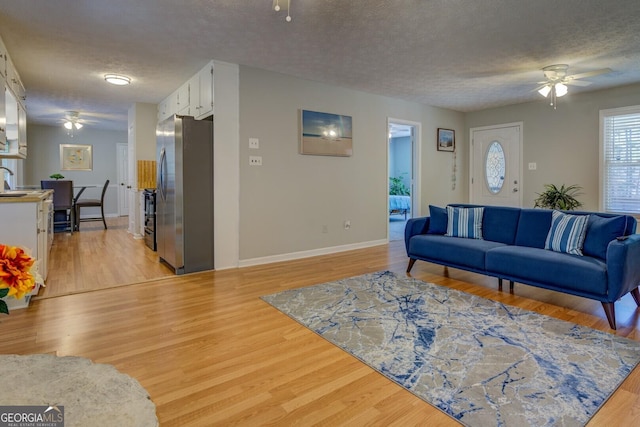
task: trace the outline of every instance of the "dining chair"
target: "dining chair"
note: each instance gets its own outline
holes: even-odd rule
[[[106,180],[102,190],[101,197],[100,199],[80,199],[76,198],[75,205],[75,216],[76,220],[75,224],[76,230],[80,230],[79,229],[80,222],[95,221],[102,221],[105,229],[107,229],[107,226],[104,214],[104,202],[105,194],[109,184],[110,180]],[[88,207],[100,207],[101,211],[101,217],[91,217],[81,218],[81,209]]]
[[[63,230],[68,230],[73,234],[75,221],[75,211],[73,201],[73,181],[69,180],[41,180],[41,188],[53,190],[54,226],[54,230],[56,230],[57,226],[64,226]]]

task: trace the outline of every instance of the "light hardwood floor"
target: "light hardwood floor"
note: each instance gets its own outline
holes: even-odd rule
[[[98,363],[108,363],[139,380],[156,404],[161,426],[262,425],[346,425],[448,426],[458,425],[455,421],[260,300],[261,295],[386,269],[404,275],[407,261],[402,241],[386,245],[336,254],[254,267],[167,277],[112,288],[37,300],[28,308],[0,318],[0,353],[46,353],[87,357]],[[516,284],[515,294],[497,291],[496,280],[418,261],[413,269],[413,277],[610,332],[605,316],[599,303]],[[116,251],[134,253],[139,242],[122,237],[115,249],[110,244],[84,243],[83,231],[73,238],[60,240],[61,250],[71,253],[91,252],[90,258],[79,257],[79,264],[68,270],[75,280],[93,280],[112,275],[124,283],[134,282],[140,275],[135,260],[126,256],[114,264],[101,264]],[[623,426],[640,425],[640,368],[637,368],[593,419],[589,426]],[[630,296],[626,296],[617,304],[618,334],[640,341],[640,314]],[[111,229],[95,239],[109,241]]]
[[[128,217],[107,218],[108,230],[104,229],[102,222],[85,222],[81,223],[79,232],[69,233],[55,233],[49,261],[49,272],[46,282],[46,287],[42,288],[34,299],[40,299],[104,289],[173,275],[170,269],[159,262],[157,254],[146,246],[143,240],[136,240],[127,232],[128,224]]]

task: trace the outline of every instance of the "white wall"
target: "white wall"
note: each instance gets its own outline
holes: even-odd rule
[[[422,173],[422,212],[427,212],[428,203],[444,203],[468,200],[467,185],[458,185],[454,191],[451,187],[452,153],[436,152],[436,127],[456,128],[460,153],[457,158],[466,161],[466,143],[463,136],[464,114],[305,80],[253,68],[240,66],[240,136],[239,140],[240,176],[240,260],[248,264],[325,249],[378,243],[386,239],[388,217],[387,194],[388,190],[387,169],[388,143],[387,117],[422,123],[421,169]],[[299,109],[304,109],[353,116],[353,157],[312,156],[299,154]],[[249,155],[263,156],[263,166],[249,166]],[[260,138],[260,148],[256,150],[248,148],[248,138]],[[344,220],[351,220],[351,229],[343,230]]]
[[[474,112],[466,114],[466,131],[467,137],[471,128],[483,126],[523,121],[523,127],[523,203],[524,207],[532,207],[537,194],[544,191],[544,184],[568,185],[575,184],[582,186],[583,195],[577,198],[583,203],[584,210],[599,210],[599,110],[640,104],[640,85],[631,85],[625,87],[582,94],[568,95],[558,99],[556,111],[541,97],[539,101]],[[528,165],[534,161],[538,166],[535,171],[528,170]],[[465,176],[468,177],[468,165],[466,165]]]
[[[111,181],[109,188],[105,196],[105,215],[118,216],[117,195],[116,143],[127,143],[127,134],[123,131],[94,130],[87,125],[77,132],[72,139],[62,126],[48,126],[33,124],[29,124],[27,137],[28,143],[28,155],[24,162],[24,176],[23,185],[40,185],[40,181],[48,179],[51,174],[58,173],[64,175],[66,179],[74,180],[74,185],[95,185],[99,188],[86,189],[82,197],[93,198],[100,198],[101,189],[107,178]],[[60,144],[85,144],[92,145],[93,157],[93,171],[69,171],[60,169],[60,161],[59,150]],[[83,209],[83,216],[98,214],[99,209],[93,212],[89,209]]]

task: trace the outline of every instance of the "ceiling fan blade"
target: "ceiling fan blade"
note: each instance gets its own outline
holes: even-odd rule
[[[565,82],[566,85],[579,86],[583,87],[588,86],[592,84],[593,83],[589,81],[579,80],[569,80]]]
[[[596,70],[588,72],[571,75],[565,77],[566,80],[573,80],[591,77],[595,76],[612,72],[613,71],[609,68],[603,68],[605,69]]]

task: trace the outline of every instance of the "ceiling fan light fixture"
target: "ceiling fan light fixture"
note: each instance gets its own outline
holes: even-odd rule
[[[63,125],[67,130],[71,130],[73,127],[73,123],[70,121],[65,121]]]
[[[80,129],[84,126],[80,123],[76,122],[74,124],[75,128],[79,130]]]
[[[111,84],[121,86],[128,85],[131,83],[131,79],[128,77],[123,75],[113,74],[106,74],[104,77],[105,81],[106,81]]]
[[[556,85],[555,83],[555,93],[557,97],[561,97],[567,94],[568,90],[567,86],[565,84],[561,83],[557,83]]]
[[[551,86],[547,85],[544,86],[538,90],[538,93],[544,97],[546,98],[549,94],[551,90]]]

